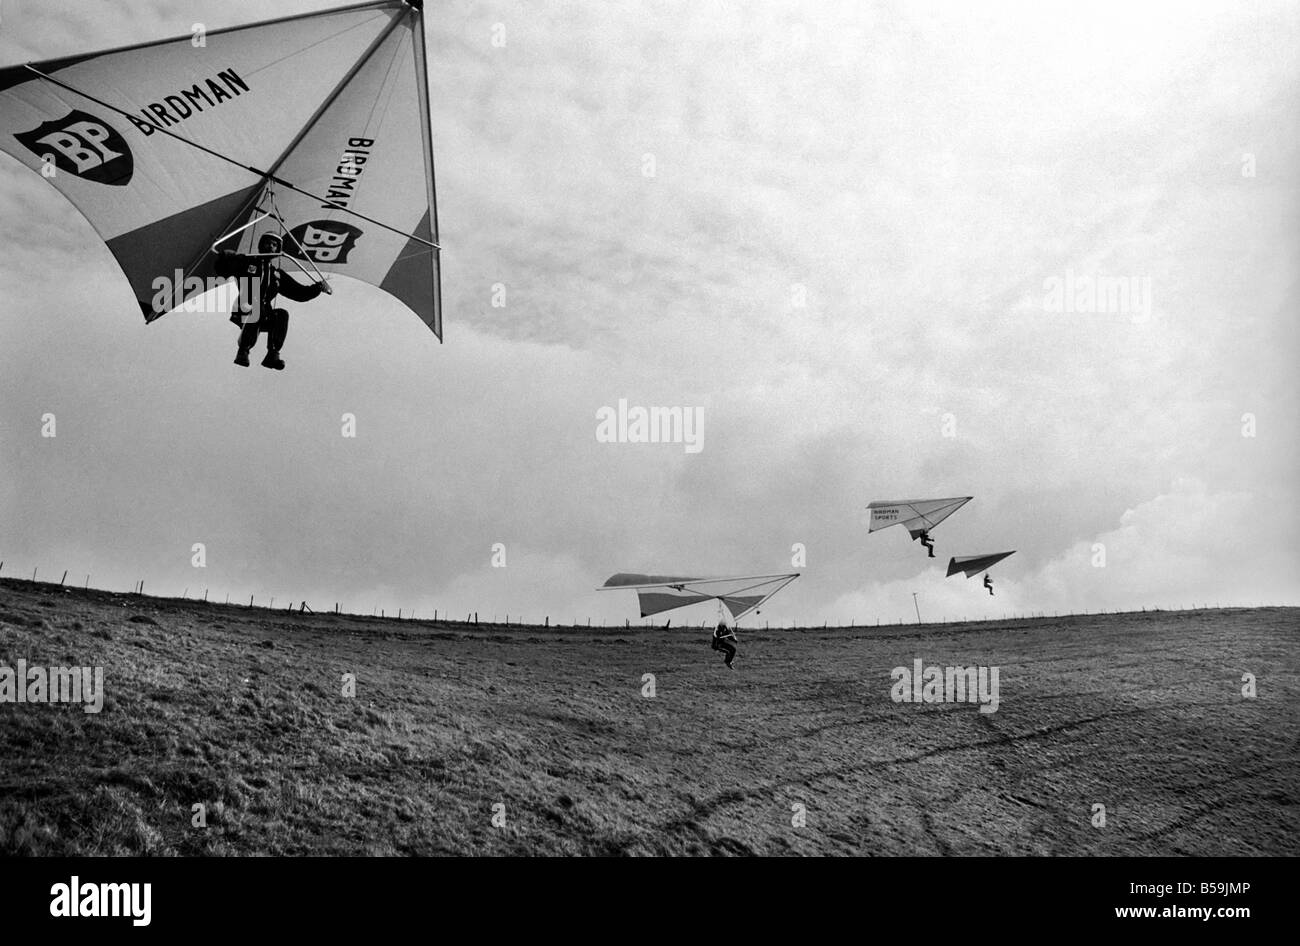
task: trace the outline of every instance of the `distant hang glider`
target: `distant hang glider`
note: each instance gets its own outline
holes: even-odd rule
[[[130,281],[147,323],[218,284],[213,267],[215,246],[249,253],[266,231],[281,234],[285,253],[317,280],[332,271],[374,285],[405,303],[441,338],[439,248],[421,0],[378,1],[207,32],[201,46],[190,36],[0,69],[0,149],[47,178],[84,215],[106,243]]]
[[[610,577],[599,590],[636,590],[639,598],[641,617],[646,617],[663,612],[711,600],[718,600],[724,605],[735,621],[756,608],[798,577],[800,573],[726,578],[696,578],[620,573]]]
[[[935,557],[929,531],[974,497],[967,496],[950,498],[898,501],[875,501],[868,504],[871,513],[869,533],[894,525],[901,524],[907,528],[913,540],[920,539],[931,558]]]
[[[994,565],[1013,554],[1015,550],[1004,552],[972,556],[954,557],[950,559],[947,571],[949,577],[959,572],[963,572],[968,579],[981,572],[986,571]],[[983,584],[993,596],[991,576],[985,575]]]

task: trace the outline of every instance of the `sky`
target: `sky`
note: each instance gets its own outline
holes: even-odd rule
[[[147,327],[110,252],[64,196],[4,153],[0,168],[0,572],[127,590],[143,578],[146,592],[389,612],[560,621],[637,619],[634,594],[594,590],[615,571],[719,576],[801,571],[802,577],[744,623],[885,622],[926,619],[1201,605],[1300,604],[1297,357],[1300,353],[1300,7],[1290,2],[1143,3],[514,3],[425,4],[443,266],[444,344],[394,298],[354,280],[293,312],[284,373],[232,366],[236,331],[221,315],[175,312]],[[306,0],[0,1],[0,66],[338,6]],[[619,403],[699,410],[702,446],[598,441],[598,412]],[[898,528],[867,534],[868,501],[972,495],[974,500],[935,530],[936,560]],[[994,598],[973,579],[943,577],[948,556],[1017,550],[994,570]],[[1087,292],[1101,280],[1122,280],[1127,307]],[[663,617],[713,621],[715,605]],[[356,416],[356,437],[342,437],[343,414]]]

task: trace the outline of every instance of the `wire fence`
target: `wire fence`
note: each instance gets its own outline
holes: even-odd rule
[[[277,609],[275,596],[266,596],[258,606],[256,595],[251,595],[246,605],[241,597],[232,602],[228,592],[220,600],[210,597],[210,589],[205,587],[201,595],[190,596],[187,587],[179,598],[146,593],[144,579],[136,580],[129,592],[91,586],[91,575],[87,573],[81,583],[67,581],[70,571],[65,569],[57,582],[39,580],[39,567],[33,568],[31,578],[25,578],[26,572],[9,577],[4,574],[5,562],[0,559],[0,581],[10,581],[115,595],[129,595],[161,601],[181,601],[211,606],[230,606],[302,615],[306,614],[469,627],[513,627],[534,629],[589,628],[622,629],[704,629],[712,627],[715,622],[644,618],[616,620],[585,618],[575,618],[568,624],[544,614],[542,623],[531,622],[518,614],[493,615],[491,621],[480,617],[479,611],[455,612],[437,609],[420,617],[414,609],[400,607],[390,616],[384,607],[373,606],[371,614],[345,609],[340,601],[316,608],[304,600],[291,600]],[[1295,606],[1269,604],[1221,606],[1218,602],[1196,604],[1115,609],[1087,609],[1080,611],[1032,611],[1025,613],[1005,612],[1001,615],[951,616],[921,621],[903,615],[891,620],[880,616],[863,620],[778,623],[763,622],[762,629],[768,631],[846,630],[909,626],[918,627],[1057,619],[1132,614]],[[758,629],[757,623],[746,627],[751,632]]]

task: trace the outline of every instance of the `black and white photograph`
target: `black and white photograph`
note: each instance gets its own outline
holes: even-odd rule
[[[547,859],[817,859],[885,872],[903,899],[926,869],[1049,880],[1074,869],[1069,902],[1115,928],[1200,923],[1230,938],[1260,919],[1256,865],[1300,854],[1300,12],[1296,0],[986,0],[592,0],[0,0],[0,868],[29,886],[12,909],[67,930],[194,929],[167,880],[209,876],[235,904],[283,875],[333,890],[383,874],[428,883],[408,858]],[[723,874],[673,872],[698,907],[726,909]],[[582,875],[618,887],[630,875],[604,868]]]

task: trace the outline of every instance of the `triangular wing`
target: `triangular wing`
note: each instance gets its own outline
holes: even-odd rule
[[[971,577],[990,568],[997,563],[1013,554],[1015,550],[1005,552],[971,556],[955,557],[951,558],[947,570],[947,576],[951,576],[960,572],[964,572],[967,578]]]
[[[608,579],[600,590],[637,590],[642,618],[659,613],[711,600],[719,600],[736,620],[760,605],[799,576],[799,573],[707,579],[647,575],[630,573],[619,573]]]
[[[48,178],[89,220],[121,265],[149,321],[207,287],[194,281],[213,277],[211,243],[269,209],[267,187],[273,184],[281,217],[290,229],[285,246],[321,270],[342,273],[378,286],[404,301],[440,336],[436,215],[420,5],[386,0],[210,32],[198,47],[191,36],[0,70],[0,148]],[[177,294],[159,289],[159,280],[185,281],[195,287]],[[245,247],[272,224],[267,221],[242,236]]]
[[[907,528],[913,539],[918,538],[956,511],[973,497],[961,497],[900,501],[875,501],[868,504],[871,513],[869,533],[894,525],[901,524]]]

